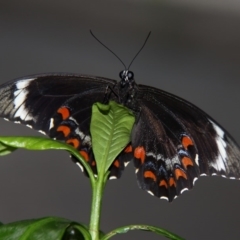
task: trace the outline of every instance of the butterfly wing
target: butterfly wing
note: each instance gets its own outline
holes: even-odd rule
[[[68,100],[78,95],[84,94],[88,92],[92,93],[90,98],[94,98],[99,101],[103,101],[107,86],[113,86],[116,81],[101,78],[77,75],[63,74],[53,74],[49,75],[45,74],[46,75],[35,75],[11,81],[0,86],[0,99],[1,109],[0,116],[12,121],[28,125],[37,130],[41,130],[47,134],[49,133],[49,121],[53,114]]]
[[[14,80],[6,83],[0,86],[0,116],[8,120],[26,125],[57,140],[62,140],[72,145],[77,148],[84,158],[91,165],[94,172],[96,173],[96,166],[91,148],[90,126],[91,110],[93,103],[98,102],[104,102],[109,88],[113,89],[116,84],[116,81],[104,78],[80,75],[64,74],[47,74],[43,75],[35,75]],[[111,168],[111,176],[120,177],[121,173],[124,168],[124,162],[118,160]],[[110,97],[114,100],[114,95]]]
[[[138,85],[137,109],[141,109],[140,113],[132,133],[132,146],[128,146],[116,160],[110,168],[110,177],[120,177],[124,167],[124,163],[129,160],[129,156],[134,152],[134,163],[137,169],[137,175],[139,186],[155,196],[171,201],[185,190],[192,188],[197,178],[202,175],[219,175],[231,178],[240,178],[239,148],[229,134],[204,112],[187,101],[155,88]],[[89,129],[92,103],[103,102],[106,97],[107,89],[114,89],[116,82],[105,78],[66,74],[45,75],[36,75],[15,80],[0,86],[0,116],[8,120],[24,124],[46,134],[52,138],[64,141],[74,146],[84,157],[96,174],[96,167],[91,147],[91,139]],[[113,93],[110,99],[118,101]]]
[[[138,182],[141,188],[146,190],[153,195],[171,201],[184,191],[192,188],[197,178],[203,175],[218,175],[231,178],[240,178],[240,152],[239,148],[233,139],[223,128],[204,112],[192,104],[180,98],[161,90],[143,85],[139,85],[139,93],[138,100],[141,107],[140,117],[133,130],[132,137],[132,144],[134,151],[134,163],[137,169],[137,176]]]

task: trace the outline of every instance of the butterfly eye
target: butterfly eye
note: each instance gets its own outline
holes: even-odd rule
[[[124,71],[121,71],[119,74],[120,79],[123,79],[124,75]]]
[[[128,71],[127,76],[128,74],[128,79],[131,80],[133,80],[134,76],[134,73],[132,71]]]

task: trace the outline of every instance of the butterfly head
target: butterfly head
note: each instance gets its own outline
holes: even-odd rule
[[[120,72],[119,75],[121,79],[121,86],[124,87],[127,85],[125,84],[131,85],[132,85],[132,84],[134,81],[134,73],[132,71],[126,70],[124,70]]]

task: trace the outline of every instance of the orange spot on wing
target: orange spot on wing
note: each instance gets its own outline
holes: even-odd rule
[[[169,180],[169,184],[171,188],[173,186],[176,187],[176,183],[173,177],[172,176]]]
[[[115,167],[119,168],[120,167],[120,163],[119,160],[116,159],[113,164]]]
[[[91,165],[94,166],[96,166],[96,162],[94,161],[92,161]]]
[[[146,153],[144,149],[144,147],[137,147],[134,151],[134,157],[138,159],[141,159],[141,163],[144,163],[145,157],[146,157]]]
[[[188,145],[194,145],[192,140],[187,136],[183,136],[182,139],[182,144],[185,149],[186,149],[190,146]]]
[[[188,166],[193,166],[193,164],[192,160],[188,157],[183,157],[182,159],[182,163],[185,168],[187,169]]]
[[[61,127],[60,125],[57,129],[57,131],[59,131],[63,132],[64,136],[67,137],[69,135],[70,131],[71,131],[69,127],[61,125]]]
[[[130,145],[128,145],[124,150],[125,154],[126,153],[132,152],[132,146]]]
[[[89,160],[89,155],[86,151],[80,150],[82,151],[79,151],[83,158],[88,162]]]
[[[177,180],[180,178],[178,177],[182,177],[186,179],[187,179],[187,176],[185,172],[180,169],[175,169],[175,175]]]
[[[77,138],[73,138],[66,141],[66,142],[71,145],[73,145],[74,148],[78,148],[80,146],[80,142]]]
[[[146,178],[150,178],[154,181],[156,181],[157,180],[155,174],[153,172],[149,171],[145,171],[144,173],[144,177]]]
[[[65,120],[70,116],[70,112],[68,108],[64,107],[62,107],[60,108],[56,111],[62,115],[62,119]]]
[[[167,182],[165,180],[161,180],[159,184],[160,187],[165,186],[163,187],[168,188]]]

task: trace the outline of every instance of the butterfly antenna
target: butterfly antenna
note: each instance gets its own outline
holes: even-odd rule
[[[123,65],[126,70],[126,66],[120,58],[110,49],[104,44],[93,34],[91,30],[90,31],[91,35],[103,46],[111,52],[115,57],[119,59],[119,60]]]
[[[133,62],[142,50],[147,42],[151,34],[151,31],[150,31],[144,42],[144,43],[140,49],[132,60],[127,69],[129,69]]]

